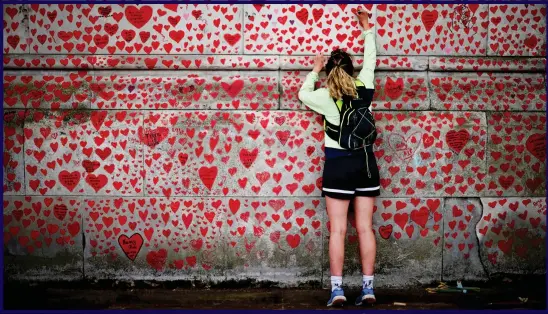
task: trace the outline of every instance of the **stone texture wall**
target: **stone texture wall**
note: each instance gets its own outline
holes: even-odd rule
[[[355,5],[32,5],[4,5],[4,254],[7,279],[52,280],[107,279],[203,280],[214,281],[239,280],[273,281],[285,285],[328,282],[327,246],[329,225],[320,193],[323,162],[323,136],[320,116],[306,109],[297,99],[297,92],[312,63],[311,55],[339,46],[354,53],[359,67],[363,42],[353,12]],[[377,64],[374,110],[380,134],[375,147],[383,186],[375,207],[374,226],[378,240],[377,285],[400,286],[454,279],[483,280],[498,274],[545,274],[546,191],[545,5],[369,5],[376,26]],[[351,284],[360,281],[355,223],[350,217],[345,275]]]

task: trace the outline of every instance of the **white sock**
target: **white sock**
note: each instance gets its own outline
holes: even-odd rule
[[[342,290],[342,276],[331,276],[331,290],[333,291],[338,288],[341,288]]]
[[[374,276],[372,274],[371,276],[363,275],[362,285],[362,289],[373,289]]]

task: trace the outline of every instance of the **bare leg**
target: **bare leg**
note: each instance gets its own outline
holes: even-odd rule
[[[362,265],[362,271],[363,275],[370,276],[374,274],[374,267],[376,255],[376,240],[373,231],[372,222],[373,210],[375,199],[374,197],[355,197],[355,207],[356,227],[359,239],[359,243],[360,257]]]
[[[327,209],[330,225],[329,254],[330,264],[330,271],[332,276],[342,276],[344,259],[344,249],[347,226],[347,217],[349,200],[342,200],[331,198],[326,196],[326,201]]]

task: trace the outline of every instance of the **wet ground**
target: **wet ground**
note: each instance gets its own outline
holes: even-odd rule
[[[39,283],[7,283],[5,287],[4,304],[5,309],[138,309],[324,309],[329,294],[328,290],[316,288],[298,289],[266,288],[223,288],[191,287],[169,283],[142,282],[138,283],[57,283],[40,284]],[[502,282],[495,284],[475,285],[480,291],[469,291],[465,294],[450,292],[432,294],[427,292],[424,287],[403,290],[385,289],[376,289],[377,303],[370,309],[546,309],[546,289],[543,281],[538,280],[533,282]],[[352,305],[360,291],[345,289],[349,303],[342,309],[358,309]],[[32,304],[28,299],[32,295]]]

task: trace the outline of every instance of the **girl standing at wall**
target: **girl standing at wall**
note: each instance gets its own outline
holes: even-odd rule
[[[333,51],[326,65],[327,88],[313,89],[318,79],[318,74],[324,66],[324,57],[320,55],[316,56],[313,71],[308,74],[299,92],[299,98],[307,107],[324,116],[326,161],[324,166],[322,196],[325,196],[330,225],[329,252],[331,279],[331,296],[327,306],[342,305],[346,300],[342,286],[342,279],[348,208],[350,201],[354,201],[354,207],[363,277],[362,293],[356,300],[356,305],[376,302],[373,290],[374,268],[376,253],[376,242],[372,227],[372,219],[375,197],[380,195],[380,180],[375,156],[372,150],[372,143],[376,137],[376,130],[373,139],[361,146],[359,150],[347,149],[346,141],[341,142],[341,116],[348,117],[345,109],[351,101],[361,101],[361,108],[365,105],[366,111],[362,111],[361,118],[369,118],[369,123],[374,125],[371,113],[371,102],[374,90],[374,71],[376,64],[375,34],[370,27],[368,14],[360,7],[357,12],[359,23],[363,28],[363,35],[365,40],[363,67],[356,80],[352,77],[354,70],[351,55],[339,49]],[[358,137],[358,141],[364,138]]]

